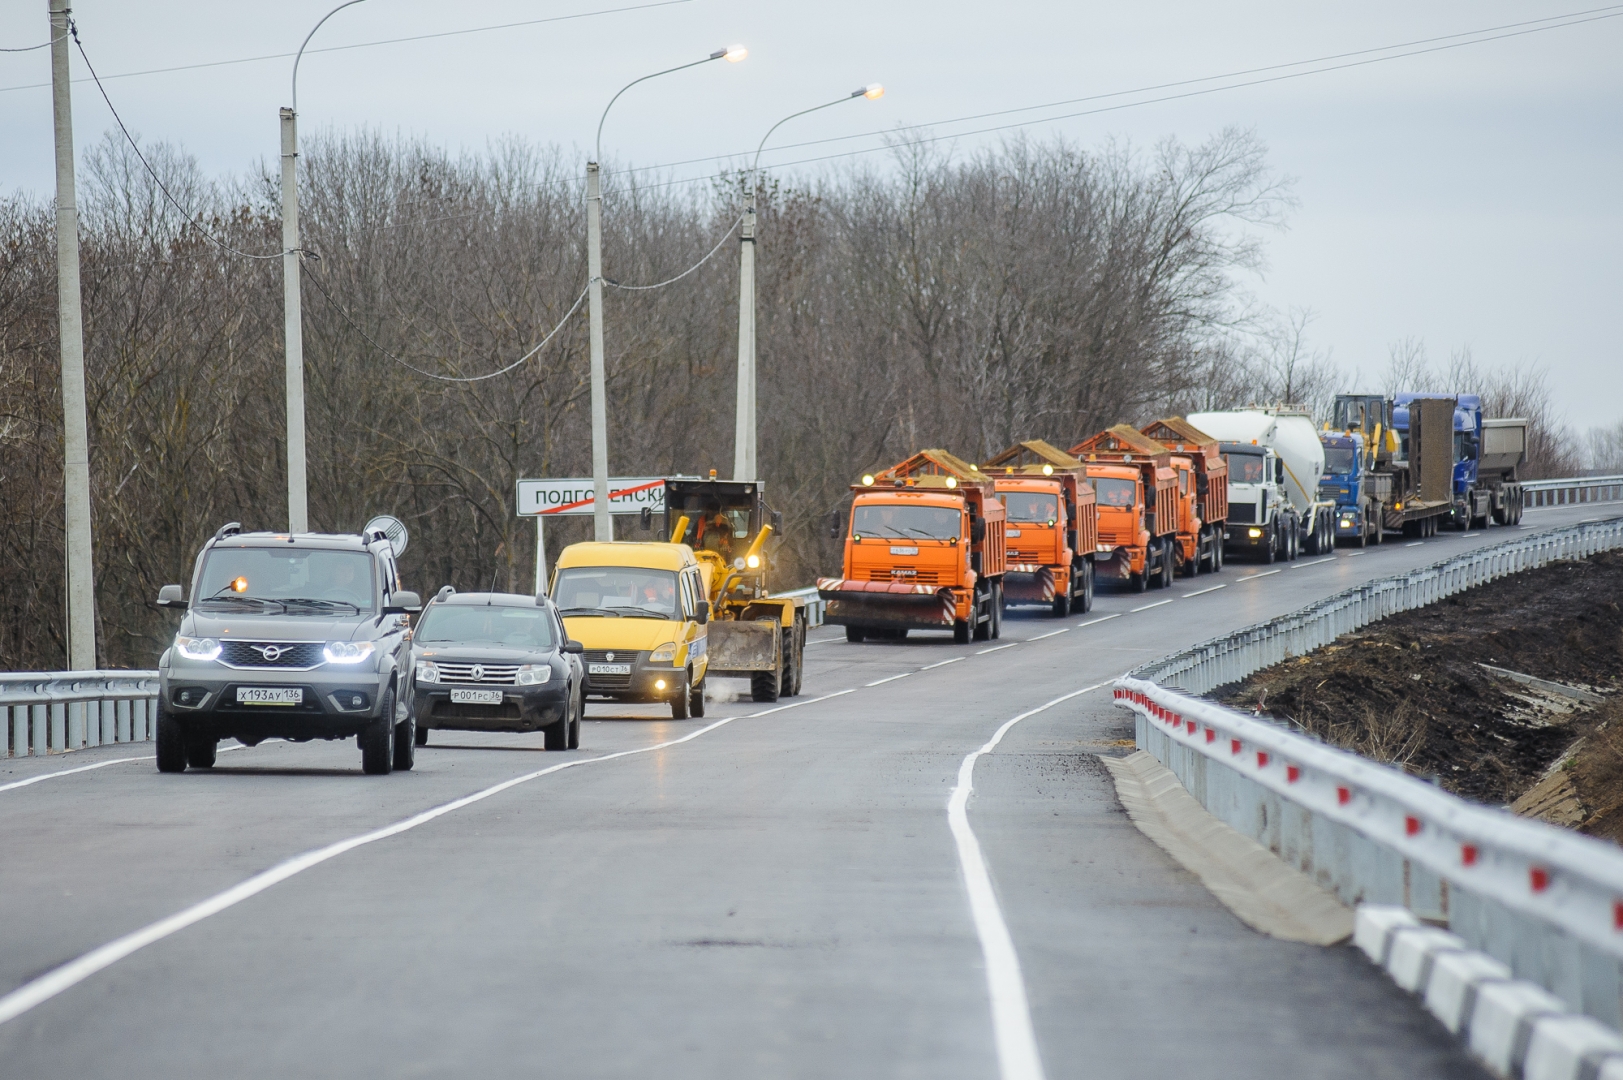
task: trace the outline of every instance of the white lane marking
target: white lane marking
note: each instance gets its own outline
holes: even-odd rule
[[[1094,625],[1120,617],[1122,613],[1113,613],[1079,624],[1075,628],[1082,628]]]
[[[1207,588],[1184,594],[1185,598],[1197,596],[1216,591],[1227,587],[1226,583],[1211,586]]]
[[[836,642],[845,640],[844,636],[837,636],[828,638],[814,639],[808,639],[804,645],[812,645]]]
[[[893,681],[909,677],[917,672],[909,671],[881,679],[865,684],[864,687],[875,687]]]
[[[1242,577],[1238,580],[1247,581],[1268,576],[1282,572],[1283,568],[1256,573]]]
[[[1368,553],[1364,551],[1360,551],[1351,553],[1343,557],[1347,558],[1351,558],[1360,557]]]
[[[1425,541],[1413,541],[1405,544],[1406,547],[1421,546]]]
[[[853,693],[856,687],[742,716],[724,718],[681,737],[637,749],[567,761],[512,778],[392,824],[298,855],[170,916],[107,943],[23,985],[0,998],[0,1025],[60,994],[102,970],[145,947],[238,904],[302,872],[359,847],[403,833],[438,818],[535,779],[573,767],[642,754],[685,743],[738,719],[749,719]]]
[[[1336,557],[1332,555],[1310,561],[1294,563],[1288,568],[1293,569],[1297,569],[1309,567],[1335,561]]]
[[[85,772],[123,763],[154,760],[155,754],[137,757],[119,758],[88,765],[48,773],[22,780],[0,785],[0,792],[23,787],[64,776]]]
[[[1041,640],[1062,634],[1070,631],[1071,627],[1065,627],[1028,639],[1031,641],[1036,641]]]
[[[933,664],[927,665],[917,670],[925,671],[961,661],[968,658],[964,656],[958,656]]]
[[[993,750],[1014,724],[1072,698],[1108,684],[1102,682],[1062,696],[1004,722],[983,746],[966,756],[959,769],[957,784],[947,801],[948,820],[956,845],[973,919],[982,948],[1000,1069],[1001,1080],[1043,1080],[1043,1073],[1019,963],[1011,935],[1001,913],[983,853],[967,817],[967,801],[973,789],[973,771],[977,759]]]
[[[113,765],[139,761],[150,761],[155,759],[155,755],[140,756],[114,759],[83,766],[57,771],[10,783],[0,786],[0,792],[28,786],[51,779],[103,768]],[[233,746],[222,749],[218,753],[225,753],[248,748],[244,746]]]
[[[998,651],[1016,646],[1022,642],[1016,641],[985,649],[979,650],[975,655],[982,655]]]
[[[1147,610],[1173,602],[1177,598],[1173,597],[1130,609],[1128,613],[1135,613]]]

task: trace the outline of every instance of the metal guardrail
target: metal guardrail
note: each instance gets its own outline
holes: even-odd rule
[[[1618,500],[1623,498],[1623,475],[1553,479],[1521,482],[1524,508],[1532,508]]]
[[[1516,538],[1394,577],[1358,585],[1294,613],[1173,654],[1131,672],[1116,683],[1116,702],[1135,711],[1136,742],[1170,769],[1209,811],[1306,873],[1348,903],[1396,903],[1437,922],[1587,1014],[1615,1028],[1623,1027],[1623,851],[1611,844],[1460,799],[1416,778],[1267,721],[1196,697],[1291,656],[1300,655],[1394,612],[1412,609],[1512,573],[1623,546],[1622,517]]]
[[[804,598],[807,615],[807,628],[823,625],[825,604],[819,595],[818,589],[814,586],[805,588],[771,594],[775,598]]]
[[[0,736],[5,756],[43,755],[113,743],[146,741],[152,737],[158,688],[158,671],[101,671],[0,674]]]

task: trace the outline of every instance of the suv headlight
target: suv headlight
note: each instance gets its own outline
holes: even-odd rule
[[[664,662],[668,663],[673,661],[678,647],[675,642],[669,642],[660,646],[649,655],[649,662]]]
[[[527,664],[518,666],[515,677],[516,685],[537,685],[546,683],[549,679],[551,674],[551,664]]]
[[[415,678],[417,682],[436,683],[440,682],[440,675],[436,664],[432,661],[418,660],[415,666]]]
[[[373,654],[374,646],[369,640],[361,642],[329,642],[323,650],[327,662],[338,664],[357,664],[367,659]]]
[[[183,657],[193,660],[204,661],[216,660],[220,656],[222,649],[220,642],[212,638],[193,638],[176,635],[175,647]]]

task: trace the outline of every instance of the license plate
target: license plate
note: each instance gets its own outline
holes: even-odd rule
[[[593,663],[588,666],[588,674],[615,675],[630,675],[632,666],[628,664]]]
[[[889,550],[891,555],[901,555],[905,556],[918,554],[919,550],[917,546],[891,546]]]
[[[1006,537],[1020,537],[1022,534],[1021,530],[1017,529],[1006,529]]]
[[[303,692],[301,688],[271,688],[237,687],[236,699],[239,704],[285,706],[294,706],[301,705],[303,700]]]
[[[465,704],[501,704],[503,699],[503,692],[499,690],[453,688],[450,692],[450,699],[452,703]]]

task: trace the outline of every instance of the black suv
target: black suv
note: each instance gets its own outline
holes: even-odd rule
[[[382,528],[362,535],[243,533],[235,523],[222,527],[200,552],[193,574],[190,603],[179,584],[162,588],[158,605],[186,610],[174,644],[161,657],[156,737],[157,767],[166,773],[213,766],[219,739],[232,738],[250,746],[270,737],[299,741],[357,737],[366,774],[384,774],[413,765],[414,737],[410,715],[399,695],[410,694],[408,615],[421,607],[418,594],[400,589],[396,565],[397,543],[404,549],[403,527],[394,541]]]

